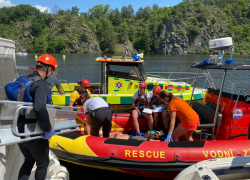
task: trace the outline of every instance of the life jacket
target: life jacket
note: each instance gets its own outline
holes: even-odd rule
[[[153,95],[151,99],[151,104],[154,105],[158,106],[159,105],[165,103],[162,101],[161,100],[159,97]]]
[[[79,98],[74,102],[74,106],[79,105],[77,106],[82,106],[85,102],[87,99],[91,98],[87,90],[84,94],[82,91],[81,93],[79,89],[75,90],[80,94]]]
[[[135,102],[136,105],[141,106],[147,105],[148,101],[147,98],[147,94],[145,91],[145,94],[143,98],[141,97],[140,92],[139,90],[138,93],[138,97]]]
[[[25,77],[21,77],[17,78],[15,82],[11,82],[6,85],[5,87],[5,91],[8,99],[12,101],[18,101],[29,102],[33,102],[33,99],[30,94],[30,87],[37,81],[41,80],[41,77],[37,76],[30,78]],[[49,90],[49,92],[48,97],[46,101],[47,103],[51,103],[51,90]]]

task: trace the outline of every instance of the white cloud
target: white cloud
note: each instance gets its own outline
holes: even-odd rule
[[[34,7],[40,10],[41,12],[45,12],[47,9],[49,14],[51,10],[50,11],[49,7],[43,7],[39,5],[38,5],[34,6]],[[0,1],[1,1],[2,0],[0,0]]]
[[[4,7],[5,6],[7,7],[14,6],[16,5],[10,2],[12,1],[8,0],[0,0],[0,8]]]

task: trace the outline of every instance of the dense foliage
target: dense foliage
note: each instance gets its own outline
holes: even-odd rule
[[[88,26],[98,39],[101,50],[105,52],[119,52],[117,44],[123,44],[130,41],[139,52],[150,53],[155,53],[157,47],[161,41],[166,39],[170,33],[162,34],[162,30],[168,21],[173,20],[172,27],[166,27],[179,36],[188,39],[190,44],[192,37],[198,37],[203,27],[216,31],[217,24],[225,25],[229,33],[220,37],[229,36],[234,38],[235,49],[237,53],[243,51],[250,54],[250,0],[183,0],[183,2],[173,7],[159,7],[156,4],[151,7],[148,6],[137,10],[133,9],[132,5],[122,7],[121,9],[110,9],[110,5],[97,5],[88,10],[88,12],[79,14],[79,10],[76,6],[71,9],[66,10],[62,10],[58,7],[54,14],[42,13],[37,9],[28,5],[21,5],[13,7],[4,7],[0,9],[0,37],[12,39],[27,47],[28,51],[39,52],[63,52],[64,48],[71,47],[73,43],[89,42],[89,35],[77,28],[72,27],[72,22],[75,21],[80,24],[83,23]]]

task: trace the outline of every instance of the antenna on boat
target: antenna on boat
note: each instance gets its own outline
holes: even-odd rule
[[[234,49],[235,48],[232,48],[231,59],[233,59]]]

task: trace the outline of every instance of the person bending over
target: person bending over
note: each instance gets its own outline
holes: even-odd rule
[[[165,142],[176,141],[178,141],[178,138],[184,135],[188,141],[193,141],[192,135],[193,133],[197,128],[200,124],[199,117],[197,113],[181,98],[180,97],[176,97],[171,93],[164,91],[160,92],[160,97],[164,103],[169,103],[170,123],[169,131],[166,139]],[[174,129],[176,118],[177,115],[182,121],[174,131]]]
[[[149,103],[148,99],[149,97],[145,90],[147,86],[148,85],[144,82],[142,82],[139,84],[139,88],[140,90],[134,94],[132,104],[132,114],[133,124],[135,129],[137,133],[137,135],[140,135],[140,130],[138,120],[139,115],[141,115],[147,118],[150,131],[151,130],[153,130],[153,119],[152,115],[145,113],[141,112],[147,107],[147,108],[149,107]]]
[[[109,138],[109,134],[111,130],[112,120],[112,112],[110,108],[106,102],[100,97],[94,97],[89,99],[84,103],[83,108],[86,117],[86,121],[91,127],[92,135],[94,136],[98,136],[99,138],[99,132],[102,126],[103,132],[103,137],[105,137]],[[92,118],[92,122],[90,122],[89,117],[89,112],[90,110],[90,115]]]

